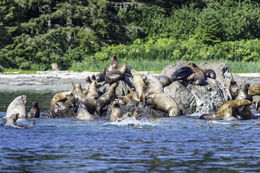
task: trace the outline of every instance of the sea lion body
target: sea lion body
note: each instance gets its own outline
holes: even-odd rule
[[[190,62],[186,65],[189,67],[195,72],[200,73],[202,75],[204,75],[204,71],[200,68],[193,62]]]
[[[248,112],[248,108],[247,108],[244,110],[245,107],[251,105],[251,103],[249,100],[245,99],[241,99],[237,100],[231,100],[226,102],[221,106],[219,108],[216,113],[217,114],[207,114],[201,115],[200,119],[220,120],[228,120],[226,121],[234,120],[238,120],[237,115],[245,113],[248,115],[246,115],[247,117],[250,113]],[[239,110],[242,108],[242,111]]]
[[[169,86],[172,82],[171,80],[168,76],[164,75],[160,75],[157,77],[160,82],[161,83],[163,87]]]
[[[208,78],[216,79],[216,74],[214,70],[210,69],[202,69],[204,73],[205,77],[210,77]]]
[[[115,70],[119,69],[120,68],[118,60],[116,55],[114,54],[112,57],[110,65],[108,68],[108,71]]]
[[[82,102],[79,106],[77,113],[77,117],[75,117],[79,120],[94,120],[94,119],[93,115],[90,114],[85,104],[83,103]]]
[[[27,116],[29,118],[39,118],[40,116],[40,111],[38,105],[38,101],[36,101],[32,103],[32,106]]]
[[[137,96],[141,102],[144,102],[145,100],[145,95],[144,91],[145,87],[145,83],[144,83],[142,75],[138,72],[136,70],[132,69],[131,72],[131,73],[133,77],[133,84],[137,94]]]
[[[51,108],[57,108],[56,102],[60,100],[61,100],[65,99],[66,100],[65,98],[69,95],[73,94],[73,90],[69,90],[69,91],[58,93],[54,95],[52,99],[50,104]]]
[[[123,74],[119,71],[115,70],[111,70],[106,73],[105,78],[106,83],[112,84],[113,83],[118,82],[118,81],[123,79],[124,78],[124,74]]]
[[[251,86],[249,90],[249,94],[252,96],[256,95],[260,95],[260,84],[255,84]]]
[[[248,92],[250,85],[251,84],[247,83],[243,85],[242,88],[243,89],[240,89],[237,97],[235,98],[238,99],[246,99],[252,101],[252,96],[248,94]]]
[[[100,115],[100,112],[105,106],[109,104],[113,97],[115,97],[115,90],[118,85],[118,83],[113,83],[110,87],[103,95],[98,98],[96,102],[97,107],[97,111]]]
[[[180,81],[182,81],[187,82],[187,78],[192,74],[195,72],[189,67],[183,67],[179,69],[172,73],[171,77],[171,81],[173,82],[177,80]]]
[[[96,77],[95,75],[97,81],[100,82],[106,81],[105,80],[105,76],[107,71],[105,67],[102,71],[97,74],[96,73]]]
[[[237,82],[232,79],[230,82],[229,90],[231,97],[232,100],[235,100],[238,95],[239,91],[240,91],[240,87],[238,86]]]
[[[67,108],[67,110],[75,106],[77,101],[75,97],[71,94],[72,95],[67,96],[65,102],[64,100],[62,101],[57,101],[56,104],[58,106],[58,110],[60,111],[62,110],[66,110]]]
[[[159,80],[156,77],[152,76],[145,76],[144,78],[144,82],[146,87],[145,88],[145,96],[150,94],[152,93],[163,92],[163,87]]]
[[[81,102],[85,101],[86,99],[87,101],[87,94],[86,96],[83,92],[83,90],[80,83],[74,82],[72,82],[72,84],[74,88],[75,94],[74,92],[74,97],[80,101]]]
[[[17,114],[9,115],[11,116],[7,117],[7,120],[5,126],[16,127],[18,126],[16,124],[15,126],[15,122],[18,120],[19,114],[20,113],[15,113]]]
[[[113,122],[118,121],[116,120],[122,117],[122,115],[121,111],[118,101],[115,100],[112,105],[112,111],[110,117],[110,121]]]
[[[148,95],[148,98],[151,99],[152,104],[156,110],[157,109],[166,112],[168,112],[168,115],[171,117],[175,117],[179,116],[179,109],[177,104],[173,98],[167,94],[162,92],[157,92]]]
[[[127,104],[129,101],[134,100],[139,102],[140,100],[135,94],[132,90],[128,91],[129,93],[125,96],[117,95],[117,98],[121,100],[122,100],[122,104]]]
[[[201,86],[206,84],[206,81],[204,75],[200,75],[202,74],[196,72],[196,73],[191,74],[187,79],[189,82],[195,85],[201,85]]]
[[[27,118],[26,109],[27,98],[26,95],[23,95],[16,97],[9,105],[7,109],[6,115],[7,116],[3,117],[8,119],[8,117],[12,116],[18,113],[19,115],[18,120],[21,120]]]

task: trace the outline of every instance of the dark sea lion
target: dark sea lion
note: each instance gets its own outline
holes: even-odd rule
[[[6,112],[6,116],[3,118],[7,118],[14,115],[18,113],[19,115],[18,119],[21,120],[27,118],[26,109],[27,98],[26,95],[23,95],[16,97],[9,105]]]
[[[80,103],[77,113],[77,117],[76,118],[80,120],[94,120],[94,118],[92,114],[90,114],[88,110],[86,105],[84,103]]]
[[[164,75],[160,75],[157,77],[160,82],[161,83],[163,87],[169,86],[172,82],[171,80],[168,76]]]
[[[117,100],[114,100],[113,104],[112,105],[112,111],[110,117],[110,121],[113,122],[117,121],[117,119],[122,118],[122,115],[121,110],[119,104]]]
[[[260,84],[255,84],[251,86],[249,90],[249,94],[252,96],[256,95],[260,95]]]
[[[250,85],[251,84],[247,83],[243,85],[241,89],[240,89],[237,97],[235,98],[238,99],[246,99],[252,101],[252,96],[248,94],[248,92]]]
[[[32,106],[27,116],[29,118],[39,118],[40,116],[40,111],[38,105],[38,101],[36,101],[32,103]]]
[[[204,75],[204,71],[195,64],[195,63],[191,61],[187,63],[187,66],[191,68],[194,72],[201,73],[199,74]]]
[[[144,91],[145,89],[145,83],[144,83],[142,75],[138,72],[135,70],[133,69],[132,68],[131,73],[133,77],[133,84],[137,94],[137,96],[141,102],[144,102],[145,100],[145,95]]]
[[[196,85],[201,85],[201,86],[206,84],[205,76],[200,74],[201,73],[196,73],[198,72],[191,74],[187,79],[188,82],[189,80],[189,83]]]
[[[163,92],[156,92],[148,94],[146,98],[149,99],[154,108],[160,110],[164,112],[167,112],[170,117],[176,117],[180,115],[180,112],[177,104],[173,98],[167,94]]]
[[[105,67],[102,71],[97,74],[96,75],[96,79],[98,82],[102,82],[105,81],[105,76],[107,71]]]
[[[118,85],[118,83],[113,83],[107,91],[97,99],[96,103],[97,107],[97,111],[99,115],[101,115],[101,111],[104,107],[108,105],[115,96],[115,90]]]
[[[244,113],[249,110],[247,108],[244,110],[244,107],[252,104],[251,101],[250,101],[246,99],[241,99],[237,100],[231,100],[226,102],[221,106],[220,106],[215,114],[204,114],[200,116],[200,119],[217,120],[228,120],[226,121],[234,120],[238,120],[237,115],[239,115],[243,114],[243,110],[244,112]],[[248,112],[247,113],[248,115]]]
[[[214,70],[212,69],[203,69],[204,73],[205,76],[213,79],[216,79],[216,74]]]
[[[240,109],[236,109],[236,113],[235,111],[234,114],[238,120],[248,120],[253,118],[253,113],[252,115],[251,109],[249,105],[248,105],[244,106],[244,107]]]
[[[187,82],[187,78],[192,74],[195,72],[189,67],[183,67],[179,69],[172,73],[171,77],[171,81],[173,82],[178,80],[179,81],[182,83],[183,82]]]
[[[124,78],[124,74],[117,70],[110,70],[112,71],[108,71],[105,76],[105,79],[106,83],[112,84],[113,83],[118,82],[118,81],[123,79]]]
[[[231,79],[230,83],[229,90],[231,97],[232,100],[235,100],[238,95],[240,88],[235,80]]]
[[[108,71],[115,70],[119,69],[120,68],[118,60],[116,55],[114,54],[111,59],[111,62],[109,68],[108,66]]]

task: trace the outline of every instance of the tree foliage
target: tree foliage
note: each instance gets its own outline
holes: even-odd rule
[[[226,43],[236,42],[240,40],[255,39],[259,39],[260,35],[260,9],[258,1],[240,0],[217,0],[219,1],[205,0],[192,1],[190,0],[130,0],[126,1],[120,0],[90,0],[86,1],[82,0],[40,0],[1,0],[0,5],[0,63],[3,68],[15,68],[41,70],[49,69],[51,63],[58,63],[61,69],[68,69],[71,65],[72,61],[81,61],[90,57],[96,57],[97,60],[103,60],[108,58],[102,52],[108,47],[117,47],[117,45],[134,46],[138,42],[145,43],[145,45],[153,40],[179,40],[184,43],[185,41],[191,44],[191,39],[196,44],[214,47]],[[180,49],[171,49],[170,52],[177,51],[185,51]],[[188,54],[184,54],[178,58],[183,58]],[[255,58],[246,58],[249,60],[255,60]],[[157,48],[150,50],[156,52]],[[172,56],[165,56],[165,58],[171,58]]]

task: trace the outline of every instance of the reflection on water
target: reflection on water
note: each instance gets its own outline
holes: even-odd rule
[[[57,92],[51,91],[30,91],[26,90],[27,91],[7,91],[1,92],[0,90],[0,111],[6,111],[8,106],[13,100],[15,98],[18,96],[23,95],[27,95],[27,108],[30,109],[32,102],[38,100],[39,104],[39,107],[41,111],[44,111],[48,109],[50,105],[50,102],[52,98]]]
[[[4,126],[5,120],[0,118],[0,172],[85,172],[89,171],[118,172],[259,172],[260,152],[260,120],[235,121],[222,124],[223,121],[210,122],[198,119],[198,113],[193,116],[184,116],[176,118],[168,118],[138,121],[130,119],[117,123],[111,123],[102,120],[94,121],[80,121],[71,118],[61,119],[36,119],[36,126],[24,129],[17,129]],[[56,93],[36,91],[37,93],[20,92],[14,93],[0,93],[1,110],[6,111],[8,105],[16,96],[24,94],[28,95],[28,108],[32,102],[38,99],[41,111],[46,110],[52,97]],[[30,119],[19,123],[26,126],[29,126]],[[0,112],[0,117],[5,116],[5,112]]]
[[[59,170],[59,172],[113,171],[138,172],[160,172],[167,171],[186,172],[190,171],[201,172],[232,171],[249,172],[259,172],[260,152],[260,124],[258,120],[239,121],[228,124],[213,124],[206,121],[197,119],[199,117],[181,117],[179,118],[171,118],[165,119],[136,121],[130,120],[128,122],[116,123],[109,123],[101,120],[89,122],[85,121],[78,121],[75,119],[36,119],[37,123],[35,127],[25,129],[25,130],[9,128],[0,125],[1,138],[0,151],[0,172],[16,171],[21,172],[53,172]],[[26,121],[22,123],[27,126],[30,121]]]

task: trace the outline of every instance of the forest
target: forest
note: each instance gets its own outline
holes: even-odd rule
[[[0,71],[7,69],[42,70],[49,70],[52,63],[57,63],[62,70],[66,70],[76,63],[86,62],[107,61],[115,53],[121,58],[135,60],[194,60],[198,59],[209,60],[224,60],[247,62],[260,62],[260,0],[254,0],[132,0],[37,0],[0,0]]]

